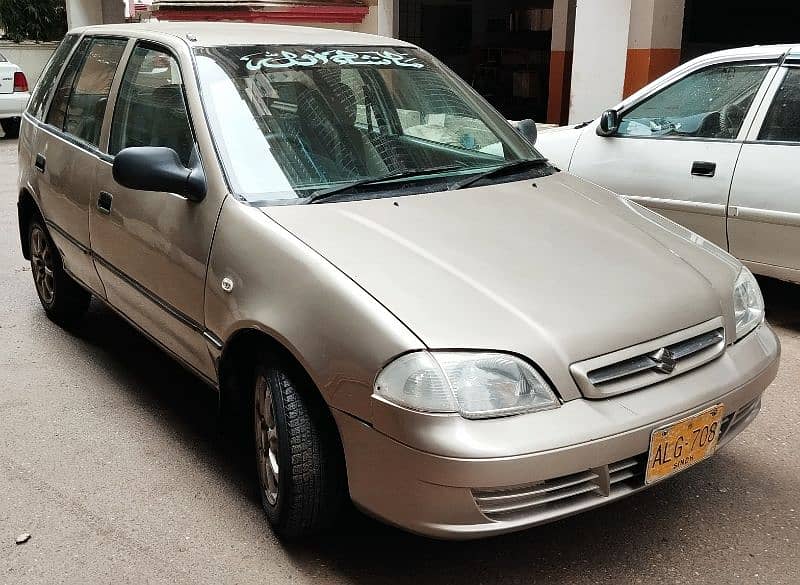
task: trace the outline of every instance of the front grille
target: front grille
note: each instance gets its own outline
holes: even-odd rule
[[[699,325],[667,336],[572,365],[570,369],[584,396],[591,398],[603,398],[645,387],[687,372],[704,364],[721,355],[725,348],[725,336],[721,317]]]
[[[511,520],[522,517],[532,522],[545,521],[550,518],[560,516],[625,495],[644,485],[644,458],[639,457],[628,459],[598,468],[532,484],[497,490],[472,490],[478,509],[491,520]]]

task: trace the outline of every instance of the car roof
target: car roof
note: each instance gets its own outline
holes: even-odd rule
[[[697,59],[707,58],[717,60],[723,59],[728,60],[759,58],[778,58],[787,53],[800,54],[800,45],[792,44],[778,44],[774,45],[756,45],[723,50],[705,54]]]
[[[398,39],[362,33],[330,29],[284,25],[224,22],[201,22],[189,21],[181,22],[153,21],[151,22],[114,25],[102,25],[79,28],[70,32],[93,34],[119,34],[139,37],[152,33],[166,34],[191,40],[191,44],[196,46],[267,45],[342,45],[371,46],[414,46]]]

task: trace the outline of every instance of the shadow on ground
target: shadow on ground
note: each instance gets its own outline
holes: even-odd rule
[[[800,332],[800,286],[790,283],[766,277],[757,277],[765,299],[767,319],[771,324]]]

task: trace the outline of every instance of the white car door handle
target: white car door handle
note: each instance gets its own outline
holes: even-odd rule
[[[693,161],[691,169],[691,174],[696,176],[711,177],[715,176],[716,167],[716,163],[712,162],[704,161]]]

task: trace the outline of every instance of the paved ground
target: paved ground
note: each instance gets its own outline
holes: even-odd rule
[[[70,335],[45,319],[34,292],[30,272],[18,249],[15,201],[16,141],[0,140],[0,357],[0,583],[372,583],[457,584],[731,583],[800,584],[800,463],[798,459],[800,344],[800,288],[764,280],[770,315],[783,341],[783,368],[765,400],[763,412],[747,431],[717,456],[669,482],[598,511],[511,536],[470,543],[441,543],[414,537],[355,515],[332,543],[286,548],[271,535],[260,510],[248,455],[240,444],[219,435],[213,394],[106,309],[94,305],[81,331]],[[24,531],[33,534],[28,544],[15,546],[15,537]]]

